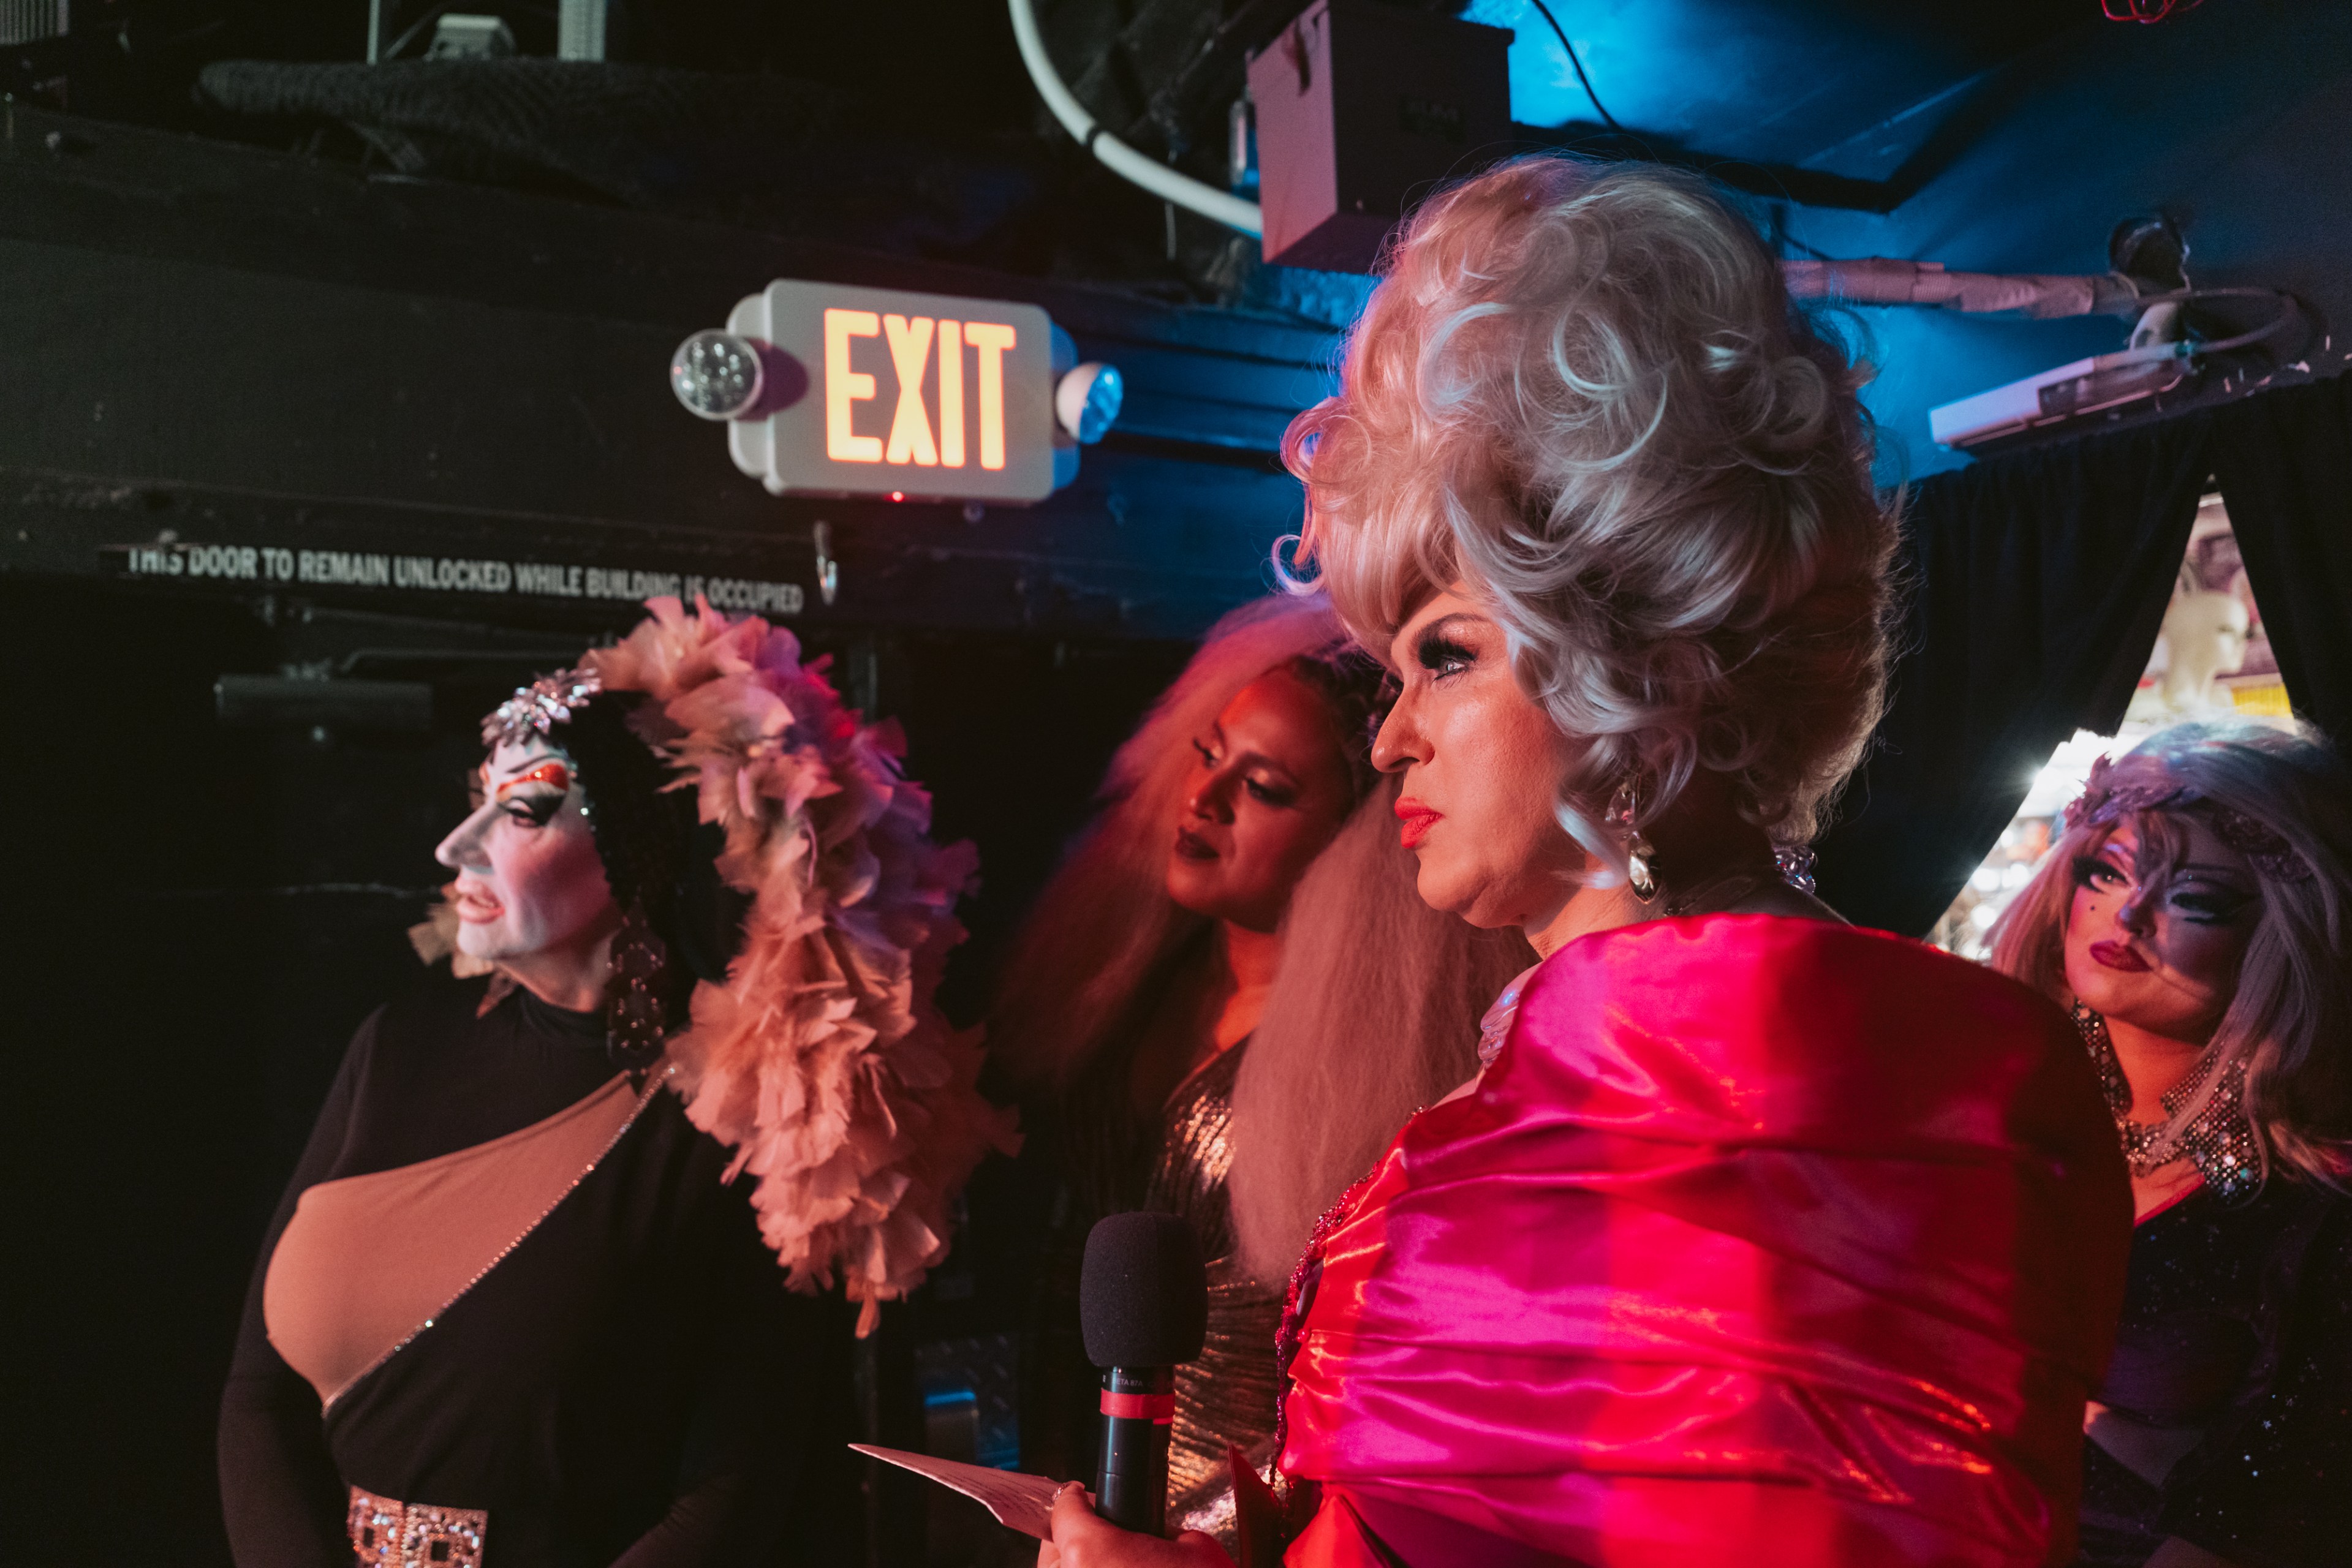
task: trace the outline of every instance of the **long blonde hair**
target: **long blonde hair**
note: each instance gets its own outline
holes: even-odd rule
[[[1477,1017],[1494,994],[1534,956],[1517,932],[1485,933],[1427,908],[1414,893],[1414,863],[1395,840],[1392,781],[1384,780],[1360,803],[1299,883],[1283,927],[1283,958],[1234,1092],[1235,1166],[1228,1184],[1247,1267],[1271,1281],[1286,1275],[1316,1218],[1367,1167],[1411,1113],[1474,1071]],[[1164,891],[1171,828],[1199,764],[1192,747],[1241,689],[1297,657],[1328,657],[1349,639],[1321,599],[1275,595],[1227,614],[1114,758],[1098,798],[1097,814],[1039,898],[1007,965],[990,1019],[991,1052],[1013,1082],[1030,1094],[1064,1098],[1111,1051],[1129,1047],[1152,1017],[1197,1009],[1215,976],[1207,919],[1179,907]]]
[[[2352,778],[2326,740],[2305,726],[2289,733],[2243,720],[2178,725],[2154,735],[2099,775],[2093,794],[2151,804],[2099,816],[2095,800],[2058,839],[2034,878],[2006,909],[1991,932],[1990,965],[2066,1005],[2074,1000],[2065,980],[2063,950],[2077,860],[2095,854],[2118,825],[2130,821],[2140,847],[2136,874],[2143,883],[2172,874],[2186,843],[2169,819],[2195,812],[2265,830],[2278,848],[2248,855],[2260,889],[2262,910],[2212,1045],[2220,1062],[2246,1059],[2245,1105],[2267,1166],[2283,1164],[2296,1175],[2337,1186],[2352,1162]],[[2165,1130],[2170,1136],[2203,1106],[2202,1092],[2179,1108]],[[2212,1071],[2202,1079],[2208,1091],[2222,1075]]]
[[[1477,1019],[1513,977],[1537,957],[1517,928],[1483,931],[1424,904],[1415,889],[1415,860],[1401,847],[1392,810],[1402,780],[1384,779],[1309,869],[1291,898],[1277,977],[1239,1071],[1233,1104],[1234,1160],[1228,1186],[1243,1267],[1258,1281],[1284,1281],[1301,1254],[1316,1219],[1373,1163],[1407,1119],[1476,1071]]]

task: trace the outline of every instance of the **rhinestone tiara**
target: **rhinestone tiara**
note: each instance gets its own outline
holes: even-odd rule
[[[604,690],[601,677],[593,670],[572,669],[552,673],[520,688],[481,722],[484,745],[517,744],[534,737],[549,738],[554,725],[568,723],[572,713]]]

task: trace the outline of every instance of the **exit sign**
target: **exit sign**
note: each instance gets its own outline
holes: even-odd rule
[[[1076,355],[1043,309],[1028,304],[781,279],[737,305],[726,330],[762,345],[764,417],[737,418],[729,423],[730,451],[737,466],[774,492],[1029,502],[1044,499],[1076,472],[1076,446],[1055,423],[1055,377]]]

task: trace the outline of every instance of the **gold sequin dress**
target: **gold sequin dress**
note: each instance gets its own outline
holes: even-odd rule
[[[1170,1525],[1206,1531],[1234,1550],[1234,1505],[1226,1447],[1231,1442],[1261,1469],[1271,1455],[1276,1410],[1274,1343],[1281,1313],[1281,1285],[1251,1281],[1241,1273],[1226,1186],[1232,1163],[1232,1097],[1246,1039],[1200,1066],[1171,1093],[1163,1113],[1160,1152],[1147,1187],[1146,1207],[1183,1217],[1193,1228],[1208,1266],[1207,1343],[1200,1359],[1177,1369],[1170,1462]]]

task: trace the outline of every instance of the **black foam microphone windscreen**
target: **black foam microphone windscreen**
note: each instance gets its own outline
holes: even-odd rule
[[[1171,1366],[1198,1358],[1205,1339],[1206,1277],[1198,1242],[1189,1225],[1173,1215],[1138,1212],[1109,1216],[1096,1224],[1087,1239],[1082,1268],[1080,1302],[1083,1343],[1089,1360],[1098,1367]]]
[[[1140,1212],[1108,1217],[1096,1224],[1087,1239],[1081,1277],[1081,1327],[1088,1358],[1103,1369],[1100,1457],[1097,1475],[1097,1508],[1105,1518],[1125,1529],[1157,1535],[1164,1532],[1174,1395],[1174,1366],[1199,1357],[1205,1338],[1206,1276],[1197,1240],[1189,1226],[1174,1216]]]

